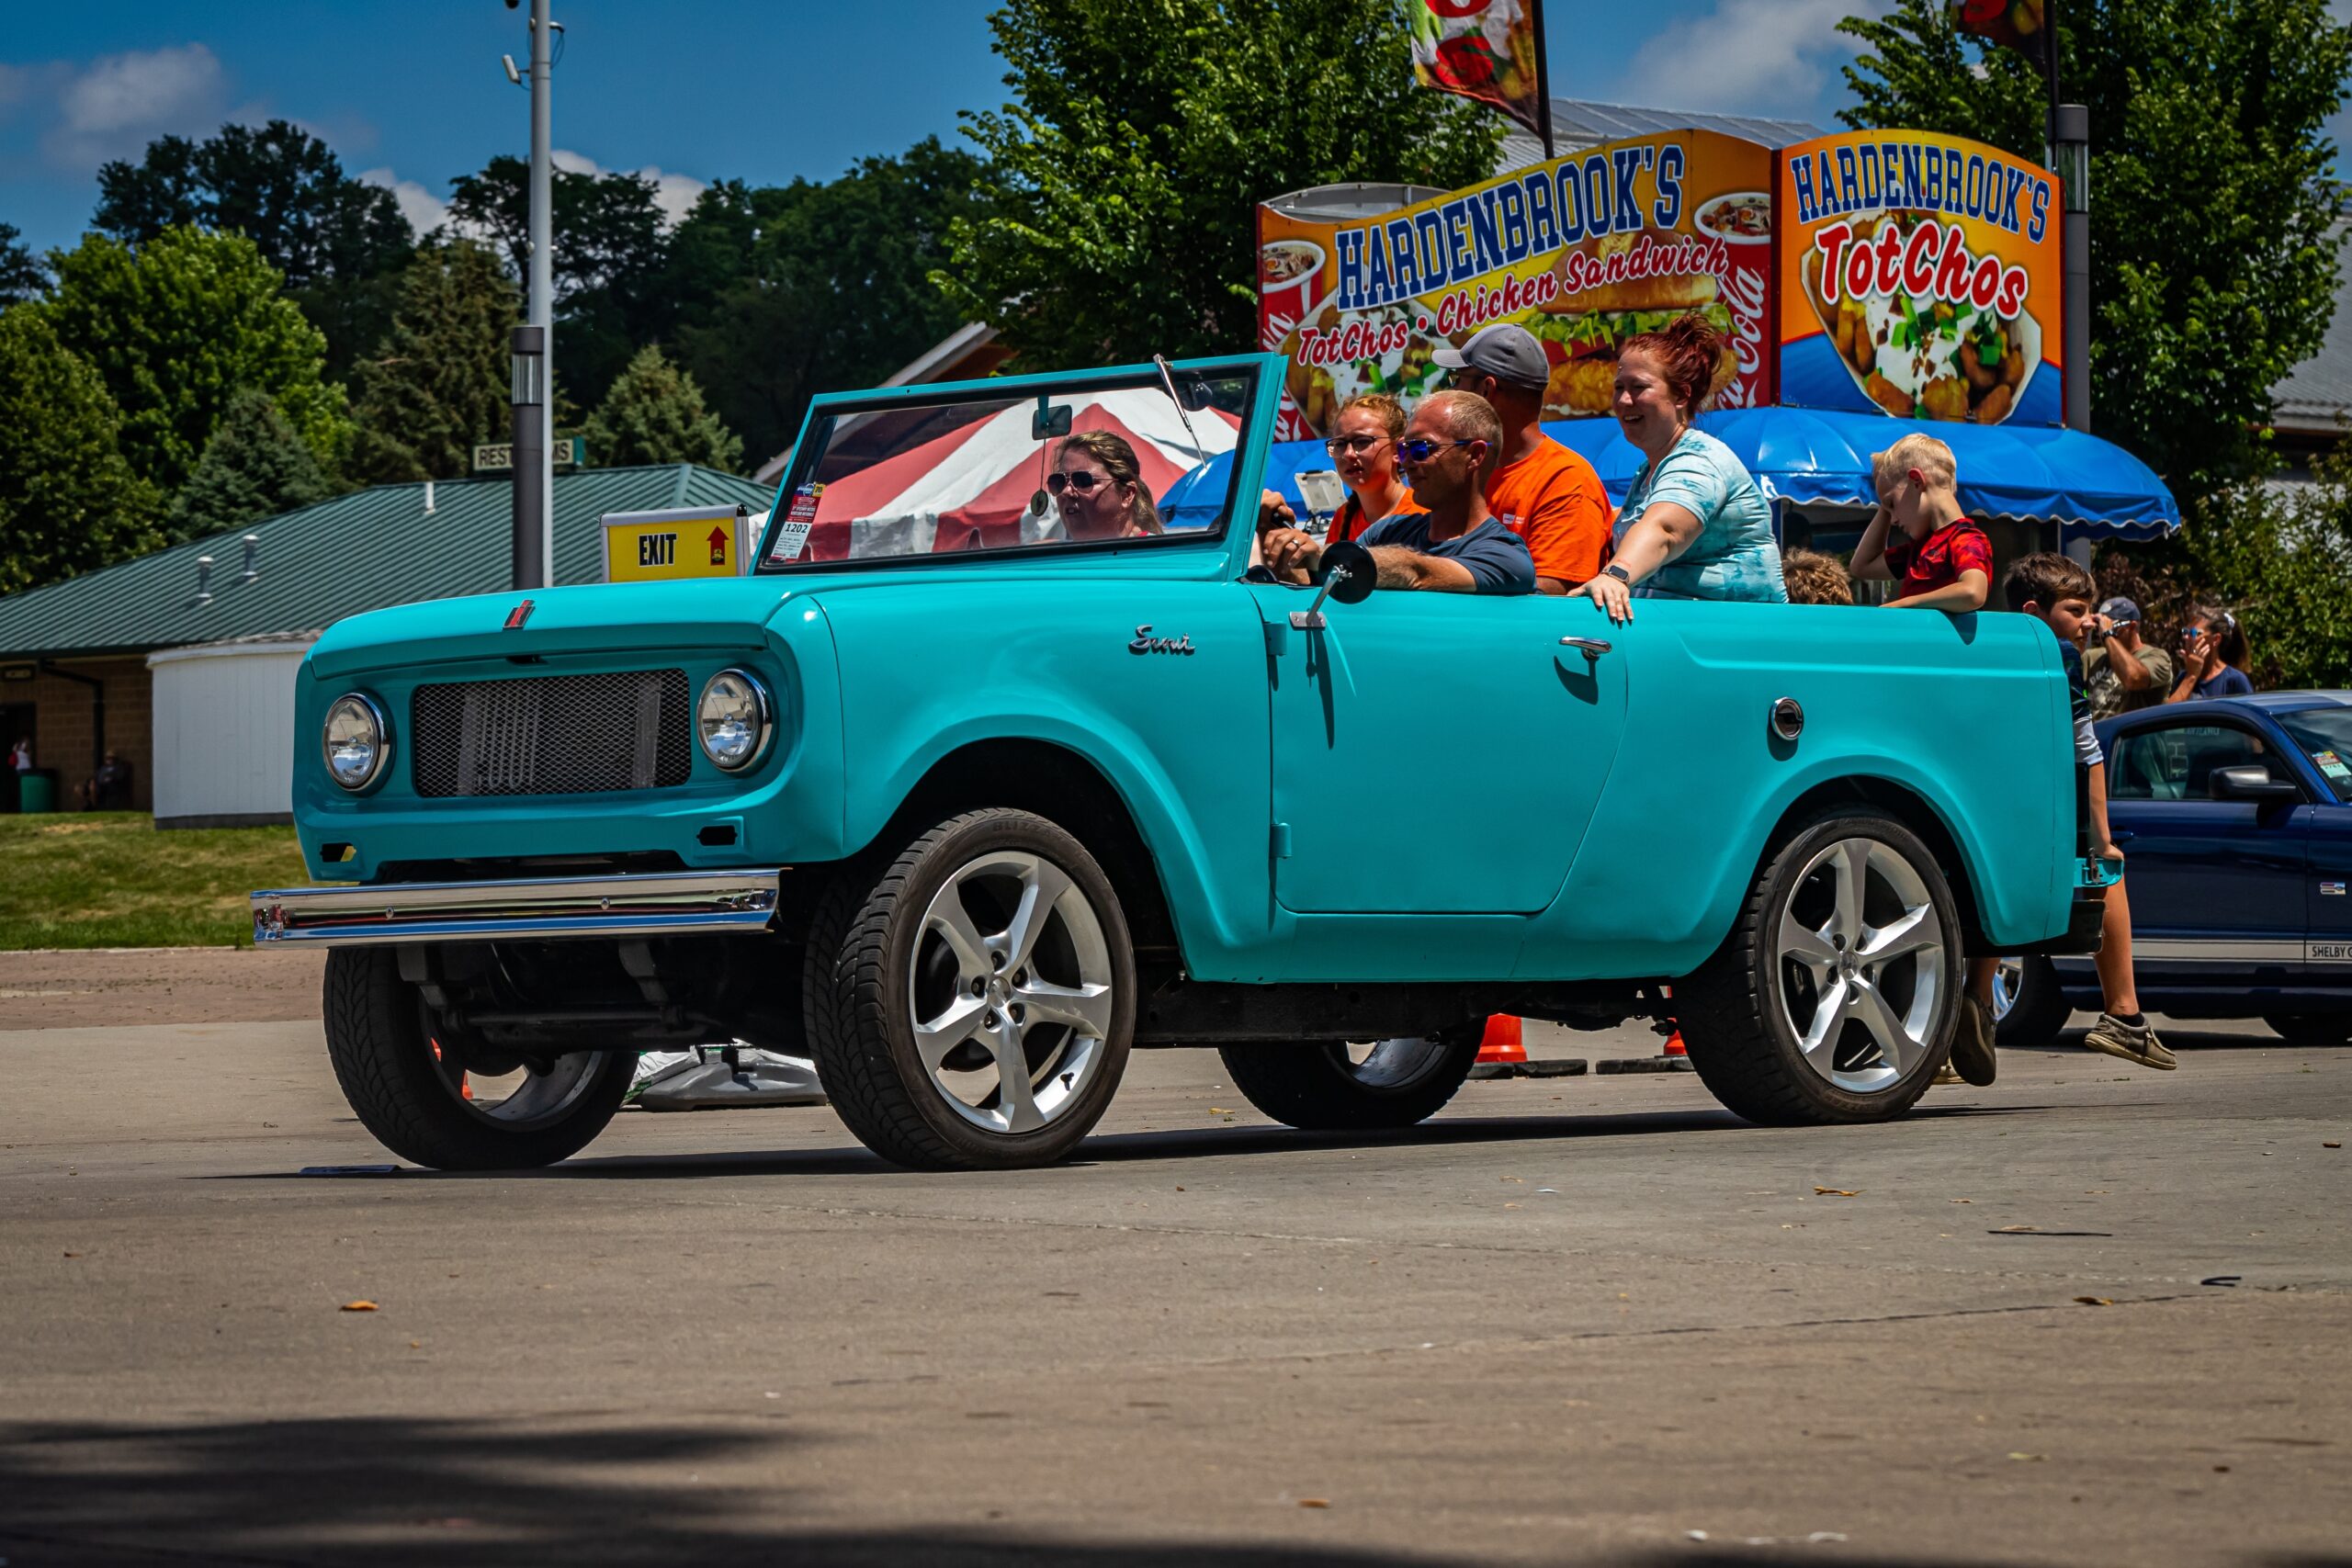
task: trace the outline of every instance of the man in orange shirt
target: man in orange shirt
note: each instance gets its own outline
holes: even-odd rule
[[[1596,575],[1609,558],[1613,513],[1597,473],[1587,459],[1543,434],[1539,423],[1550,365],[1539,341],[1523,327],[1502,321],[1481,330],[1459,349],[1439,348],[1431,357],[1450,371],[1449,388],[1475,392],[1493,405],[1504,429],[1499,460],[1486,480],[1486,495],[1491,513],[1527,541],[1533,555],[1540,591],[1559,595]]]

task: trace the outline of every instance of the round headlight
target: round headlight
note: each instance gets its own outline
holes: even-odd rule
[[[352,693],[336,699],[328,711],[322,734],[324,765],[336,784],[354,793],[367,788],[379,778],[390,755],[390,736],[384,715],[374,700],[363,694]]]
[[[765,688],[755,677],[737,668],[715,674],[703,689],[696,708],[696,737],[703,752],[716,766],[729,772],[741,771],[757,761],[763,751],[773,727],[771,704]]]

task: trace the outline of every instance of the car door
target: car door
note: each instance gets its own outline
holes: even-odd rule
[[[1296,913],[1534,913],[1550,904],[1582,839],[1623,734],[1626,694],[1625,653],[1616,649],[1593,658],[1561,640],[1571,630],[1567,600],[1384,590],[1351,606],[1325,602],[1320,628],[1299,625],[1315,595],[1298,588],[1253,584],[1267,635],[1275,888],[1280,906]],[[1591,632],[1589,605],[1574,625]]]
[[[2312,802],[2295,809],[2295,825],[2303,837],[2307,860],[2305,905],[2307,983],[2320,987],[2352,987],[2352,705],[2316,702],[2310,707],[2275,711],[2269,716],[2307,766],[2305,783]]]
[[[2126,856],[2135,964],[2150,984],[2238,986],[2286,980],[2301,970],[2305,938],[2307,859],[2295,806],[2211,799],[2210,779],[2222,767],[2262,767],[2275,778],[2301,784],[2278,745],[2243,723],[2208,713],[2129,729],[2117,738],[2108,765],[2109,828]]]

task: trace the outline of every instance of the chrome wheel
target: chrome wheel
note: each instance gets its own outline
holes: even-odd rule
[[[437,1042],[427,1038],[435,1058],[435,1075],[449,1096],[472,1118],[499,1128],[519,1131],[541,1128],[561,1122],[598,1082],[612,1055],[603,1052],[571,1053],[551,1058],[543,1069],[526,1066],[501,1076],[469,1073],[445,1056]]]
[[[1114,965],[1102,919],[1071,876],[1035,852],[1011,849],[988,852],[965,863],[943,883],[923,911],[910,967],[908,999],[915,1047],[933,1089],[965,1121],[988,1133],[1020,1134],[1049,1125],[1078,1101],[1102,1066],[1116,1001]]]
[[[1773,959],[1780,969],[1781,1009],[1804,1059],[1818,1077],[1840,1089],[1861,1095],[1892,1089],[1922,1063],[1933,1045],[1947,1006],[1945,926],[1923,876],[1892,844],[1854,836],[1834,840],[1815,852],[1792,881],[1777,923]]]
[[[1998,960],[1993,981],[1992,1017],[1996,1025],[2005,1021],[2017,1005],[2023,985],[2023,965],[2018,958],[2005,957]]]

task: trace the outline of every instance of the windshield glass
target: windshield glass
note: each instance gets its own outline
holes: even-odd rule
[[[2339,803],[2352,802],[2352,708],[2330,708],[2308,710],[2276,716],[2280,725],[2317,767]]]
[[[1179,369],[1172,376],[1186,406],[1181,411],[1156,375],[1061,390],[1049,388],[825,414],[813,421],[793,464],[763,547],[760,571],[777,571],[831,562],[877,562],[958,554],[1102,548],[1221,535],[1232,507],[1232,455],[1255,388],[1253,371],[1206,374]]]

